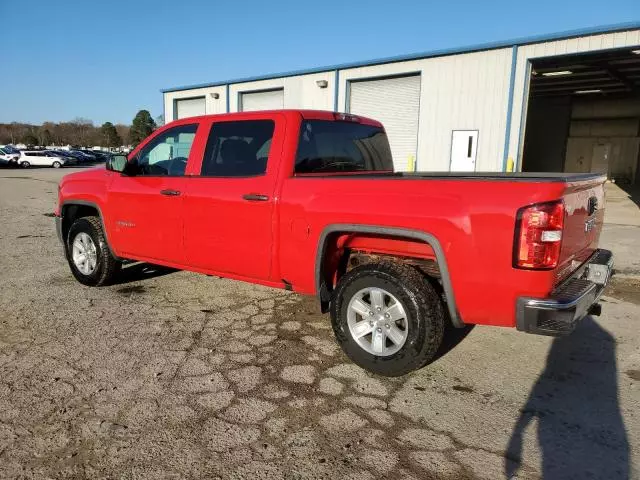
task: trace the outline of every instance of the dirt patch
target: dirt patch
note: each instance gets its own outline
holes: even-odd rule
[[[634,380],[639,381],[640,381],[640,370],[627,370],[626,373],[628,377]]]
[[[474,392],[473,388],[467,386],[461,385],[454,385],[452,388],[453,390],[465,393],[470,393]]]
[[[640,305],[640,278],[620,277],[616,277],[614,276],[605,290],[605,295],[624,301],[639,305]]]
[[[140,285],[133,285],[129,286],[123,287],[117,289],[116,291],[117,293],[126,295],[143,293],[147,290],[144,286]]]

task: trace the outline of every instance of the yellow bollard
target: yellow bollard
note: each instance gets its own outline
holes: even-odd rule
[[[415,172],[415,156],[413,155],[409,155],[408,160],[407,171],[410,172]]]
[[[514,162],[512,158],[510,157],[509,156],[507,163],[507,172],[513,172],[514,170]]]

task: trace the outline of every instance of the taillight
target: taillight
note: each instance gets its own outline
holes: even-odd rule
[[[532,205],[518,210],[514,251],[514,267],[528,269],[554,269],[558,264],[560,253],[564,223],[564,205],[561,201]]]

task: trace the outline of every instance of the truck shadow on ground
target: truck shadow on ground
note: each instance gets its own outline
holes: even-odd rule
[[[177,272],[180,270],[167,267],[150,264],[148,263],[140,262],[129,264],[124,266],[114,282],[114,285],[118,285],[147,280]]]
[[[628,440],[618,400],[617,370],[615,352],[616,346],[614,338],[588,316],[573,334],[555,339],[549,352],[545,369],[533,387],[513,429],[506,453],[505,472],[507,478],[512,478],[517,472],[521,462],[527,463],[523,453],[523,436],[528,426],[537,420],[537,437],[542,456],[542,479],[592,478],[613,479],[627,479],[630,475],[630,457]]]
[[[467,325],[461,328],[454,327],[448,319],[446,324],[442,343],[430,363],[432,363],[438,360],[442,357],[446,355],[461,343],[473,329],[476,325]]]

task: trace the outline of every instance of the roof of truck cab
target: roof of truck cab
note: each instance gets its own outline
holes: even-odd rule
[[[347,115],[348,117],[357,119],[362,123],[382,127],[383,125],[378,121],[374,119],[362,116],[324,110],[298,109],[280,109],[276,110],[267,110],[210,114],[192,117],[188,117],[175,120],[166,125],[181,124],[188,124],[193,119],[213,119],[222,120],[227,119],[231,120],[244,119],[257,119],[266,118],[278,114],[284,114],[290,116],[300,116],[304,119],[308,119],[334,121],[342,121],[335,115]]]

